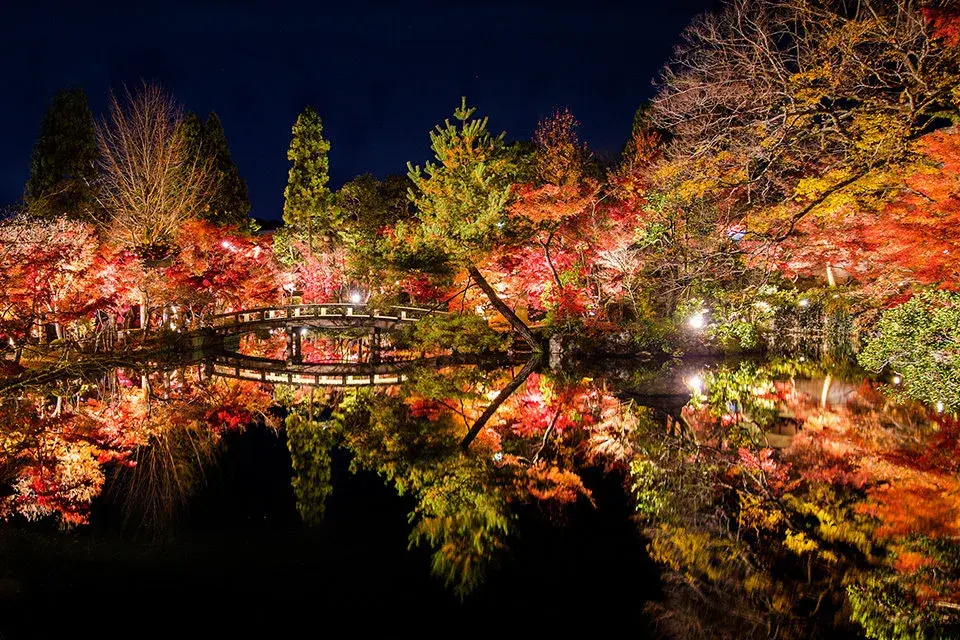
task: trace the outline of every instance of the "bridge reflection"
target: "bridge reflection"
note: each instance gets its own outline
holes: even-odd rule
[[[269,384],[283,384],[322,387],[349,387],[402,384],[411,370],[426,368],[438,369],[443,367],[469,363],[463,357],[443,356],[391,362],[347,362],[301,363],[223,352],[208,359],[205,363],[205,375],[253,381]]]
[[[239,311],[218,315],[211,318],[209,328],[223,339],[263,331],[281,331],[286,334],[287,342],[284,367],[306,367],[305,371],[296,372],[288,376],[316,386],[376,384],[380,382],[362,382],[366,379],[376,380],[389,378],[394,385],[400,381],[392,372],[352,375],[335,372],[310,370],[310,365],[303,365],[302,335],[309,330],[329,331],[364,330],[369,332],[368,354],[372,363],[379,364],[380,356],[381,330],[391,331],[400,326],[415,323],[429,315],[444,315],[440,311],[415,307],[395,306],[382,309],[360,304],[329,303],[291,305]],[[230,368],[234,369],[233,377],[265,381],[282,378],[289,370],[280,373],[263,362],[249,361],[245,367],[232,362],[219,367],[228,376]]]

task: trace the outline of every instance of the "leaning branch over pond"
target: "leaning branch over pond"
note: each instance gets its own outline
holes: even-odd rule
[[[540,362],[540,357],[533,357],[526,364],[520,372],[501,390],[493,401],[484,411],[471,428],[461,442],[461,448],[464,450],[468,449],[471,443],[502,404],[518,387],[524,383]]]

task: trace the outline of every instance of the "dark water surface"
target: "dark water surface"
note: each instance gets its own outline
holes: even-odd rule
[[[928,566],[949,567],[957,549],[945,544],[956,525],[954,463],[931,454],[956,423],[930,409],[896,401],[894,384],[870,379],[848,365],[794,356],[749,362],[608,363],[603,372],[552,371],[522,364],[478,366],[431,363],[425,372],[403,367],[392,384],[307,387],[257,381],[210,377],[211,367],[118,371],[26,390],[4,400],[3,500],[6,523],[0,526],[0,631],[3,637],[265,635],[388,632],[392,636],[623,629],[635,637],[857,637],[848,586],[882,577],[897,588],[906,611],[923,609],[912,594]],[[926,513],[923,523],[911,521],[894,508],[905,500]],[[309,362],[290,371],[320,381]],[[479,435],[464,448],[463,439],[480,420]]]

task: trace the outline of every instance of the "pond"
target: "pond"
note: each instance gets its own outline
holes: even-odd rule
[[[427,630],[440,621],[474,621],[491,629],[558,628],[585,621],[595,629],[628,627],[638,637],[853,637],[880,632],[899,617],[949,631],[955,612],[937,607],[938,598],[956,588],[960,489],[955,418],[899,397],[900,378],[872,379],[849,363],[802,351],[738,360],[610,361],[552,368],[537,359],[406,353],[379,335],[311,333],[299,336],[295,359],[281,330],[234,340],[225,351],[173,362],[133,362],[5,388],[0,426],[0,631],[7,637],[36,637],[79,632],[111,637],[142,630],[182,634],[203,628],[236,633],[284,633],[338,621],[360,631],[382,625]]]

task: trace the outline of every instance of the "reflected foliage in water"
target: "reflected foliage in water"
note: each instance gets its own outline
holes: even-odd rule
[[[404,365],[401,384],[348,388],[290,386],[212,377],[202,364],[163,370],[123,370],[8,392],[0,406],[0,478],[4,487],[0,507],[4,519],[23,522],[56,521],[65,527],[85,526],[101,493],[120,496],[129,525],[162,529],[176,519],[214,462],[224,434],[259,423],[284,434],[290,457],[291,491],[304,524],[323,528],[327,500],[335,490],[331,463],[338,451],[348,454],[353,471],[374,471],[411,503],[409,545],[430,548],[432,572],[460,597],[469,597],[509,554],[531,510],[562,527],[574,505],[597,507],[589,472],[617,478],[634,505],[638,532],[648,537],[648,553],[662,568],[663,598],[646,606],[664,634],[676,637],[806,637],[848,632],[876,637],[948,636],[958,630],[960,603],[960,456],[957,420],[947,412],[904,401],[891,384],[866,378],[850,365],[828,366],[800,357],[736,363],[663,363],[595,374],[556,372],[531,364]],[[305,360],[363,359],[364,348],[348,339],[319,338],[304,343]],[[267,336],[259,344],[246,338],[239,347],[253,356],[283,358],[282,336]]]
[[[837,380],[813,364],[796,361],[775,361],[706,370],[690,382],[694,394],[673,425],[674,438],[644,437],[642,454],[630,463],[637,506],[651,540],[650,551],[654,559],[674,570],[666,576],[668,599],[661,607],[677,635],[724,630],[729,637],[744,635],[803,637],[858,623],[873,637],[937,637],[957,630],[959,489],[957,477],[957,421],[934,411],[892,402],[877,383],[867,380]]]

